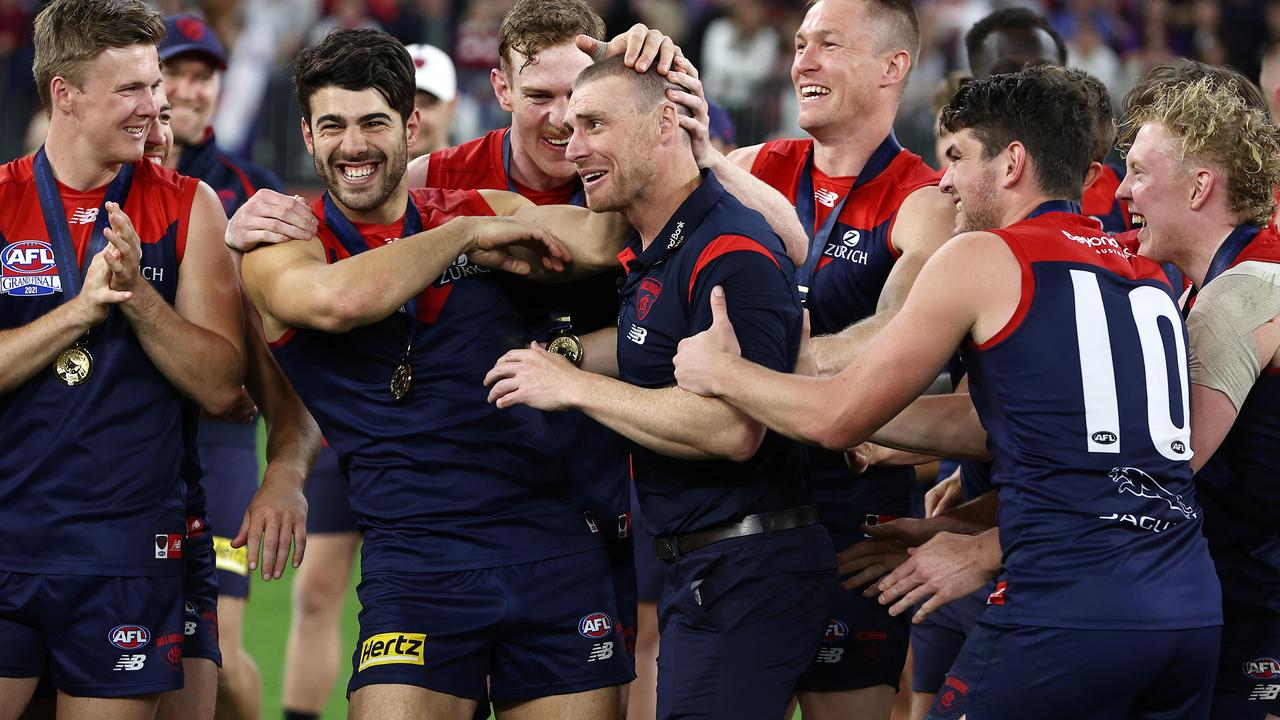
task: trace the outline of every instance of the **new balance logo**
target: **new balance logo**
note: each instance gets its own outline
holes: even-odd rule
[[[638,345],[643,345],[647,337],[647,329],[633,324],[629,329],[627,335],[627,339]]]
[[[146,655],[142,654],[125,654],[120,656],[113,669],[115,671],[137,671],[143,669],[146,659]]]
[[[818,653],[815,661],[819,663],[830,664],[835,664],[841,662],[844,652],[843,648],[829,648],[821,648]]]
[[[101,208],[95,207],[90,208],[77,208],[74,212],[69,220],[69,224],[90,224],[95,222]]]
[[[595,644],[590,651],[587,662],[593,662],[610,659],[614,653],[613,649],[614,644],[612,641]]]
[[[1260,684],[1255,686],[1249,697],[1249,701],[1256,701],[1261,700],[1272,701],[1280,697],[1280,685],[1264,685]]]
[[[839,193],[826,189],[817,189],[815,192],[815,199],[826,207],[834,207],[840,197]]]

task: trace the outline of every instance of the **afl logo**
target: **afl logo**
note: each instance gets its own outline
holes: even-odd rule
[[[134,650],[146,646],[150,640],[150,633],[148,629],[142,626],[132,625],[120,625],[113,628],[109,633],[108,638],[112,645],[122,650]]]
[[[843,234],[842,241],[846,247],[856,247],[860,240],[860,232],[857,230],[849,230]]]
[[[1110,445],[1116,443],[1118,439],[1117,435],[1114,433],[1106,431],[1099,431],[1094,433],[1093,433],[1091,437],[1094,442],[1101,445]]]
[[[1184,453],[1186,450],[1186,446],[1184,442],[1180,441],[1175,441],[1171,444],[1171,448],[1173,452],[1180,454]]]
[[[53,251],[49,243],[35,240],[26,240],[11,244],[4,249],[0,261],[6,269],[18,274],[29,275],[43,273],[55,267],[55,260]]]
[[[1247,677],[1258,680],[1272,680],[1280,677],[1280,661],[1274,658],[1268,657],[1262,657],[1243,663],[1243,669],[1244,673]]]
[[[598,639],[606,637],[612,632],[612,622],[610,616],[604,613],[597,612],[584,616],[579,623],[579,633],[583,636],[590,639]]]
[[[832,643],[839,642],[846,638],[848,634],[848,628],[846,624],[837,619],[831,619],[828,625],[823,638],[823,643]]]

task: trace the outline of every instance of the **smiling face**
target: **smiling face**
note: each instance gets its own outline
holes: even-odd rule
[[[876,82],[882,73],[882,59],[876,51],[875,25],[868,17],[862,2],[855,0],[824,0],[811,7],[795,37],[795,54],[790,72],[798,102],[800,127],[811,133],[826,127],[841,126],[856,119],[875,97]]]
[[[302,120],[304,140],[313,157],[315,168],[333,197],[346,208],[359,213],[379,209],[401,186],[407,164],[409,145],[417,131],[416,113],[405,123],[377,90],[370,88],[354,91],[333,86],[319,88],[310,98],[311,121]]]
[[[176,141],[186,145],[196,144],[202,140],[214,112],[220,88],[220,73],[215,66],[201,55],[189,53],[170,58],[164,65],[163,73],[166,92],[172,104],[172,126]]]
[[[1159,125],[1145,124],[1139,130],[1126,157],[1126,175],[1116,193],[1116,198],[1127,206],[1136,223],[1143,225],[1138,234],[1140,253],[1153,259],[1167,261],[1173,257],[1172,250],[1178,239],[1179,231],[1189,220],[1189,199],[1193,190],[1194,180],[1175,160],[1174,137]]]
[[[501,106],[512,114],[511,140],[521,155],[529,159],[540,179],[563,182],[572,178],[575,172],[573,164],[566,159],[565,152],[570,133],[565,126],[569,100],[575,79],[593,60],[571,42],[546,48],[536,55],[535,61],[526,65],[524,56],[513,50],[506,66],[507,72],[497,69],[491,70],[491,81]]]
[[[55,91],[55,99],[61,97],[77,123],[80,136],[108,163],[130,163],[142,158],[148,128],[158,113],[159,105],[156,98],[161,82],[161,77],[156,47],[152,45],[135,45],[123,48],[108,48],[84,63],[80,74],[84,79],[80,88],[65,80],[62,92]]]
[[[945,156],[948,162],[944,175],[940,183],[940,189],[951,197],[957,208],[955,233],[992,230],[1002,226],[1003,214],[997,199],[997,165],[1000,155],[988,160],[982,160],[982,145],[970,129],[965,128],[946,136]]]
[[[645,111],[628,97],[626,80],[616,77],[604,77],[579,86],[569,103],[568,120],[572,132],[566,153],[582,180],[588,207],[595,212],[622,211],[629,207],[654,183],[657,171],[651,156],[659,141],[658,116],[661,107]]]
[[[160,107],[156,120],[151,123],[146,138],[144,155],[150,160],[161,166],[165,166],[174,142],[174,138],[171,126],[171,107],[162,87],[157,94],[157,101]]]

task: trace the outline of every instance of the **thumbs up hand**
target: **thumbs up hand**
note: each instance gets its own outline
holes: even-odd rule
[[[718,285],[711,292],[710,303],[713,320],[711,325],[706,331],[680,341],[674,363],[677,382],[682,389],[704,396],[716,396],[715,385],[726,368],[729,362],[741,355],[741,349],[729,318],[725,293]]]

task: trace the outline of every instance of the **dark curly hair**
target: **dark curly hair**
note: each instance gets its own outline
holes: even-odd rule
[[[331,32],[322,41],[299,52],[295,59],[293,81],[302,114],[309,124],[311,120],[310,98],[321,88],[335,86],[354,92],[371,88],[379,92],[405,122],[414,110],[415,86],[415,68],[409,53],[399,41],[385,32],[371,29],[350,29]]]
[[[982,159],[990,159],[1017,140],[1034,160],[1036,180],[1045,193],[1057,198],[1079,201],[1085,176],[1091,163],[1091,152],[1094,140],[1094,107],[1082,85],[1060,67],[1040,66],[1016,73],[996,75],[962,85],[941,113],[940,126],[951,133],[970,129],[982,146]]]

